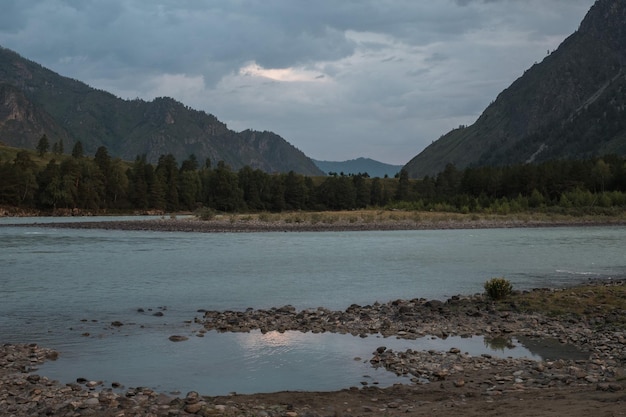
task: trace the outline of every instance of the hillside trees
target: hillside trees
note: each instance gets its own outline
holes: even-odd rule
[[[245,166],[239,171],[238,178],[238,186],[244,195],[242,196],[248,210],[257,211],[269,210],[269,200],[270,185],[268,176],[269,175],[260,170],[253,170],[250,166]]]
[[[38,188],[37,205],[41,207],[55,209],[61,205],[65,205],[67,201],[66,193],[60,173],[60,168],[57,162],[53,159],[46,165],[45,169],[40,172],[37,177]]]
[[[60,140],[52,144],[52,152],[56,155],[60,155],[64,153],[64,143],[62,139],[60,139]]]
[[[345,176],[330,176],[319,186],[317,193],[317,203],[329,210],[346,210],[356,208],[356,191],[353,183],[350,177]]]
[[[71,152],[72,157],[79,159],[83,157],[84,153],[83,146],[81,141],[77,141],[74,145]]]
[[[187,159],[182,162],[179,172],[179,179],[178,188],[179,202],[182,208],[186,210],[191,210],[195,209],[197,205],[201,205],[202,195],[202,185],[200,173],[198,170],[199,164],[195,155],[191,154]]]
[[[283,180],[284,188],[284,196],[285,208],[288,210],[300,210],[305,209],[309,195],[309,190],[306,184],[303,176],[299,175],[292,171],[287,174],[283,175],[284,181]]]
[[[199,173],[194,170],[185,170],[180,172],[179,177],[179,193],[178,191],[180,207],[186,210],[191,210],[195,209],[197,204],[201,201],[201,195],[202,185]]]
[[[222,161],[213,168],[209,163],[200,167],[194,155],[179,163],[172,154],[161,156],[155,167],[140,155],[131,163],[111,158],[105,147],[99,147],[93,158],[55,155],[44,165],[38,165],[32,151],[18,151],[14,158],[0,161],[0,204],[49,210],[64,209],[103,210],[157,210],[162,211],[193,210],[202,206],[221,211],[347,210],[369,207],[396,207],[420,210],[507,213],[525,210],[585,210],[592,213],[626,208],[626,159],[614,155],[578,161],[552,161],[536,165],[527,164],[498,167],[478,167],[459,170],[451,164],[437,176],[412,181],[401,171],[396,179],[369,178],[367,174],[349,175],[336,174],[326,177],[307,177],[293,172],[272,174],[246,166],[236,172]]]
[[[122,208],[125,203],[126,191],[128,187],[128,181],[122,161],[119,158],[113,159],[109,156],[108,151],[104,145],[98,148],[94,157],[94,161],[102,175],[103,188],[104,188],[101,198],[101,205],[107,208]]]
[[[221,160],[214,171],[208,175],[208,187],[204,187],[209,191],[205,197],[205,203],[209,206],[217,210],[230,212],[239,210],[243,205],[243,190],[239,188],[237,175]]]
[[[407,170],[401,169],[398,175],[398,186],[396,191],[395,198],[398,201],[404,201],[409,199],[409,175]]]
[[[40,157],[43,157],[46,152],[48,152],[50,146],[49,141],[46,135],[47,134],[43,134],[41,138],[39,140],[36,149]]]
[[[8,162],[4,163],[0,169],[0,202],[7,204],[18,206],[28,206],[33,203],[37,189],[36,174],[36,165],[32,160],[28,151],[19,151],[12,163]]]
[[[150,181],[152,181],[154,176],[152,165],[148,164],[144,155],[143,157],[137,156],[131,168],[127,171],[128,183],[128,197],[132,206],[143,211],[149,207],[149,190],[151,186]]]
[[[176,158],[171,154],[160,156],[155,172],[155,180],[163,191],[164,208],[168,211],[175,211],[179,209],[179,197],[178,190],[179,186],[178,179],[178,168]]]

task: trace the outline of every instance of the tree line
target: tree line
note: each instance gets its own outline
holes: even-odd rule
[[[45,165],[34,163],[33,153],[22,149],[12,160],[0,161],[0,204],[49,211],[60,209],[78,209],[90,211],[156,210],[165,212],[194,210],[204,208],[225,212],[315,210],[347,210],[371,207],[390,207],[419,210],[507,213],[550,208],[600,210],[626,207],[626,160],[615,155],[581,161],[553,161],[536,165],[527,164],[502,167],[483,167],[458,170],[451,164],[436,176],[413,181],[404,169],[393,179],[370,178],[366,173],[351,175],[332,174],[326,177],[309,177],[292,172],[272,174],[247,166],[235,172],[222,161],[213,166],[209,160],[201,164],[193,154],[180,163],[170,154],[161,156],[156,165],[147,162],[145,156],[139,156],[131,163],[109,156],[106,147],[99,147],[93,157],[84,157],[81,144],[77,141],[70,155],[62,155],[58,151],[62,144],[55,144],[51,157]],[[46,155],[49,145],[40,141],[37,150],[39,156]]]
[[[520,164],[505,166],[470,167],[460,171],[450,164],[436,177],[428,177],[416,182],[412,188],[405,186],[406,190],[400,200],[411,203],[406,208],[467,212],[488,212],[502,214],[532,210],[540,210],[601,213],[614,213],[609,209],[626,210],[626,159],[615,155],[610,155],[600,158],[592,158],[584,160],[555,160],[537,164]]]

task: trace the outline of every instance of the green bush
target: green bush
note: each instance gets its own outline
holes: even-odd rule
[[[503,299],[511,295],[513,289],[512,285],[509,281],[502,277],[496,277],[498,278],[493,278],[485,282],[484,287],[488,297],[494,300],[498,300]]]

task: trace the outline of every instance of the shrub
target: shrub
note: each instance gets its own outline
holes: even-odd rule
[[[210,220],[214,219],[216,215],[215,211],[209,208],[204,208],[197,211],[196,214],[197,217],[202,220]]]
[[[513,289],[512,285],[509,281],[502,277],[496,277],[498,278],[493,278],[485,282],[484,287],[488,297],[494,300],[498,300],[503,299],[511,295]]]

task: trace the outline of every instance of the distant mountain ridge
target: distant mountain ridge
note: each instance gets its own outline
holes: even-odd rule
[[[338,173],[342,172],[347,175],[352,174],[366,173],[371,177],[378,177],[383,178],[387,175],[389,177],[393,177],[402,169],[402,165],[391,165],[368,158],[361,157],[356,159],[344,161],[327,161],[313,160],[317,167],[327,174],[330,172]]]
[[[449,162],[458,167],[516,164],[570,158],[580,159],[612,153],[626,156],[626,0],[598,0],[591,8],[576,32],[565,40],[557,49],[540,63],[534,65],[498,96],[473,125],[453,130],[434,142],[404,166],[410,176],[416,178],[440,173]]]
[[[246,165],[267,172],[295,172],[307,175],[323,175],[311,159],[275,133],[249,130],[234,132],[212,115],[192,109],[171,98],[158,98],[150,102],[139,100],[124,100],[104,91],[94,89],[79,81],[61,76],[0,46],[0,141],[11,146],[33,149],[44,132],[52,143],[63,139],[66,152],[79,140],[87,154],[94,154],[98,147],[106,146],[110,155],[133,161],[137,155],[146,155],[147,161],[155,163],[161,155],[172,153],[179,162],[194,154],[199,161],[210,159],[213,163],[222,160],[236,170]]]

